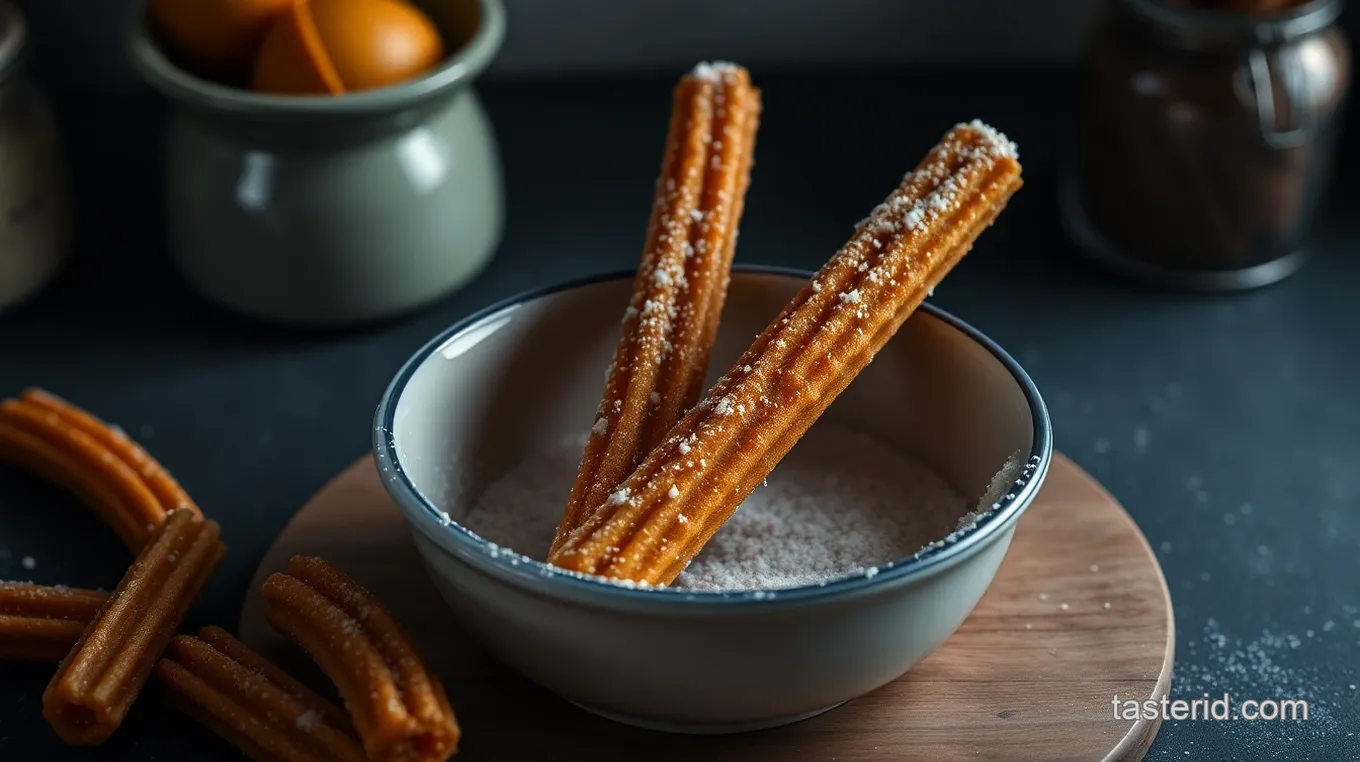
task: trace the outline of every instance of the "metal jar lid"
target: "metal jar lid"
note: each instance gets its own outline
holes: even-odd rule
[[[23,15],[10,0],[0,0],[0,81],[6,80],[21,66],[27,46],[27,26]]]
[[[1316,32],[1334,23],[1343,9],[1344,0],[1310,0],[1276,13],[1256,14],[1203,9],[1157,0],[1119,0],[1119,4],[1133,16],[1188,47],[1197,47],[1205,44],[1230,43],[1261,44],[1284,43]]]

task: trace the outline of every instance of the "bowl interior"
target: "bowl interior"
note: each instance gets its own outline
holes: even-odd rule
[[[618,334],[620,319],[631,293],[631,277],[596,281],[532,298],[489,313],[453,335],[418,364],[395,403],[391,435],[396,459],[418,493],[457,522],[489,484],[531,455],[590,429]],[[1017,456],[1022,464],[1035,448],[1035,422],[1030,403],[1015,375],[997,356],[945,319],[920,309],[816,424],[837,425],[870,434],[927,464],[971,501],[982,497],[1008,457]],[[806,281],[805,277],[782,273],[740,272],[734,275],[710,367],[710,381],[729,367]],[[513,549],[540,558],[544,549]]]

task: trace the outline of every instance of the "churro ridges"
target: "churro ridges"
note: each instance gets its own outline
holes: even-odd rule
[[[30,470],[76,493],[94,508],[134,552],[139,552],[164,520],[168,510],[199,511],[188,496],[156,461],[121,432],[66,402],[39,390],[29,390],[18,399],[0,400],[0,457]]]
[[[704,179],[697,208],[690,211],[689,238],[683,253],[685,275],[678,292],[678,313],[669,330],[670,350],[665,352],[655,383],[656,400],[646,420],[637,461],[659,443],[670,428],[701,397],[708,361],[723,309],[744,201],[749,182],[761,105],[759,91],[752,87],[746,70],[731,65],[700,66],[686,81],[701,90],[712,89],[712,125],[707,134],[707,160],[700,163]]]
[[[28,389],[19,397],[23,401],[56,414],[66,423],[95,439],[135,471],[157,497],[165,511],[187,509],[197,511],[198,508],[188,494],[163,466],[119,428],[107,424],[67,401],[41,389]]]
[[[391,615],[362,587],[318,558],[298,556],[292,560],[288,574],[273,574],[263,587],[267,618],[275,628],[297,641],[332,679],[344,699],[370,760],[381,762],[445,760],[454,752],[461,733],[440,682],[427,671],[420,657]]]
[[[1021,182],[1014,145],[993,130],[977,122],[953,128],[891,196],[860,224],[852,238],[803,289],[708,394],[550,557],[551,563],[571,570],[654,584],[668,584],[866,364],[989,225]]]
[[[112,480],[89,468],[77,457],[50,443],[41,436],[32,434],[5,421],[3,403],[0,403],[0,460],[17,465],[75,494],[95,511],[105,523],[109,525],[126,545],[135,552],[143,546],[149,533],[148,527],[136,518],[140,510],[126,507],[128,491],[138,495],[138,500],[151,494],[132,487],[125,491],[118,486],[131,484],[119,475]]]
[[[289,762],[321,761],[363,762],[366,758],[348,716],[338,707],[308,689],[219,628],[208,627],[196,637],[181,635],[174,638],[154,673],[177,707],[203,723],[257,762]]]
[[[318,559],[295,558],[291,576],[279,575],[285,593],[269,603],[270,620],[305,646],[340,686],[363,732],[362,741],[350,714],[309,690],[219,628],[205,628],[198,637],[174,636],[183,618],[225,553],[217,523],[205,521],[187,494],[159,464],[121,432],[48,393],[30,389],[19,399],[0,401],[0,455],[78,493],[139,553],[113,594],[0,582],[0,658],[62,662],[43,695],[43,714],[63,741],[75,745],[101,744],[117,729],[153,671],[180,707],[256,760],[418,761],[447,759],[456,748],[460,733],[442,686],[425,668],[396,623],[366,591]]]
[[[107,593],[80,589],[11,582],[0,582],[0,660],[58,662],[67,654],[107,599]]]
[[[747,71],[731,64],[702,64],[679,82],[642,259],[635,278],[633,295],[625,313],[620,338],[581,466],[554,542],[556,548],[579,523],[630,472],[699,397],[726,293],[737,230],[750,174],[760,110],[760,92],[751,85]]]
[[[43,695],[44,715],[62,740],[75,746],[101,743],[118,727],[193,602],[225,553],[216,522],[204,521],[192,511],[174,511],[131,567],[55,674]]]
[[[210,626],[199,631],[198,638],[219,652],[267,679],[273,685],[321,714],[321,719],[331,726],[354,735],[353,725],[346,711],[303,685],[281,669],[250,649],[243,643],[220,627]]]

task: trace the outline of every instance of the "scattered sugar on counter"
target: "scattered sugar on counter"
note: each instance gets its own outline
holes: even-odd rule
[[[882,565],[907,557],[960,531],[987,514],[1013,480],[1018,466],[1010,461],[972,512],[973,503],[923,464],[866,434],[819,424],[800,443],[712,539],[673,586],[693,589],[716,590],[779,589],[824,582],[838,576],[876,573]],[[489,485],[461,523],[489,541],[541,560],[552,540],[579,463],[584,438],[572,438],[527,460]]]
[[[1288,735],[1264,736],[1238,729],[1239,722],[1214,723],[1224,730],[1228,745],[1252,750],[1249,759],[1289,759],[1294,748],[1288,736],[1332,740],[1345,728],[1353,698],[1348,687],[1353,670],[1340,662],[1318,667],[1301,662],[1292,652],[1300,649],[1325,648],[1329,644],[1305,640],[1297,635],[1266,629],[1256,636],[1236,637],[1211,617],[1196,636],[1188,631],[1186,646],[1195,659],[1176,661],[1172,683],[1172,698],[1198,698],[1206,693],[1217,697],[1228,691],[1235,701],[1244,698],[1307,701],[1307,721],[1290,721]]]

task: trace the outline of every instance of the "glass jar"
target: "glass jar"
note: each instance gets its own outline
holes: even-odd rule
[[[49,104],[24,70],[27,36],[23,15],[7,0],[0,0],[0,309],[16,304],[36,292],[58,272],[68,252],[72,236],[69,188],[63,154]]]
[[[1342,0],[1312,0],[1269,15],[1205,10],[1158,0],[1113,0],[1110,12],[1096,30],[1089,49],[1077,162],[1064,179],[1061,195],[1064,222],[1076,243],[1090,255],[1122,272],[1166,285],[1208,290],[1252,288],[1280,280],[1297,270],[1306,257],[1305,240],[1329,180],[1338,119],[1350,79],[1349,47],[1336,22]]]

